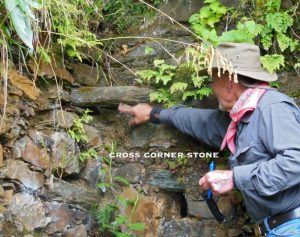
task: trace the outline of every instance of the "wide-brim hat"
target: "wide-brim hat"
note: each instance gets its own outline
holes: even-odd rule
[[[221,43],[215,50],[215,51],[211,65],[212,68],[222,68],[222,64],[217,61],[221,58],[217,55],[221,55],[230,61],[233,69],[235,73],[255,79],[261,81],[269,82],[278,80],[277,73],[270,73],[262,67],[260,57],[260,51],[259,47],[253,44],[243,43]],[[207,69],[203,69],[200,73],[202,75],[208,75]]]

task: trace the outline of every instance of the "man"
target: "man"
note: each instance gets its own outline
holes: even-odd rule
[[[119,104],[119,111],[134,115],[129,124],[140,124],[148,121],[172,124],[180,130],[213,147],[229,148],[231,154],[228,160],[231,170],[217,170],[209,172],[198,181],[201,190],[211,189],[214,195],[221,195],[235,188],[241,191],[250,217],[257,223],[262,236],[300,236],[300,110],[293,100],[287,96],[269,87],[267,82],[277,80],[277,75],[266,72],[261,66],[259,48],[254,45],[239,43],[224,43],[217,47],[218,52],[227,57],[231,62],[238,75],[238,84],[229,78],[229,74],[225,72],[218,77],[218,68],[217,58],[213,59],[212,89],[219,102],[219,109],[197,109],[180,106],[162,110],[146,104],[139,104],[135,106]]]

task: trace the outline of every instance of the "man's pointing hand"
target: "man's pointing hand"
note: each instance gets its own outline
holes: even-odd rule
[[[133,118],[129,120],[129,125],[136,125],[145,123],[149,121],[150,117],[150,113],[153,107],[148,104],[144,103],[140,103],[136,105],[132,106],[122,103],[120,103],[118,107],[119,112],[133,115]]]

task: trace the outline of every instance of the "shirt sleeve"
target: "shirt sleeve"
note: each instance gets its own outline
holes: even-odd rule
[[[298,108],[294,104],[287,102],[273,103],[262,110],[262,115],[259,127],[259,135],[262,143],[272,157],[270,160],[259,163],[234,167],[234,177],[237,188],[241,190],[254,190],[263,196],[270,196],[287,189],[300,183],[299,175],[300,173],[300,113]]]
[[[218,148],[220,147],[230,122],[229,112],[225,112],[218,109],[205,109],[189,108],[179,105],[171,108],[162,110],[159,115],[159,119],[162,123],[169,124],[173,125],[182,132],[190,135],[194,138],[210,146]]]

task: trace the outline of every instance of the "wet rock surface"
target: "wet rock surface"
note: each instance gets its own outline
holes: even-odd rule
[[[184,184],[178,182],[174,176],[172,175],[171,171],[165,170],[161,170],[163,171],[159,171],[149,172],[149,178],[147,179],[147,183],[150,185],[154,186],[158,186],[158,187],[167,191],[182,192],[186,191],[185,190],[185,188]]]
[[[7,160],[5,166],[1,169],[1,173],[3,174],[6,179],[16,180],[18,181],[26,188],[34,190],[37,190],[43,186],[44,180],[44,174],[39,172],[31,171],[26,163],[20,160]]]
[[[94,159],[96,160],[91,160],[87,161],[85,168],[82,169],[80,173],[80,178],[84,179],[90,186],[94,187],[98,186],[97,185],[100,181],[100,175],[101,163],[100,159]]]
[[[53,178],[53,180],[48,189],[44,189],[41,193],[41,197],[42,196],[47,200],[51,200],[59,202],[75,204],[77,204],[83,207],[88,208],[92,205],[99,202],[101,200],[101,196],[99,190],[84,185],[84,183],[71,183],[57,178]]]
[[[44,208],[43,204],[39,198],[35,198],[33,195],[26,193],[16,193],[12,198],[12,200],[8,208],[8,213],[9,211],[12,216],[12,218],[15,218],[22,226],[27,231],[32,231],[37,228],[45,228],[50,221],[50,218],[46,217],[45,209]]]
[[[79,149],[74,139],[72,139],[68,133],[64,132],[56,132],[52,134],[51,138],[53,141],[53,145],[52,143],[51,149],[52,157],[51,155],[53,169],[60,169],[62,173],[61,174],[62,176],[65,172],[66,175],[79,174],[80,170],[79,161]]]

